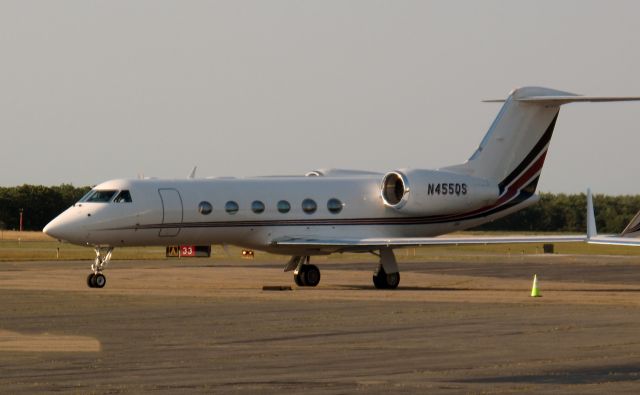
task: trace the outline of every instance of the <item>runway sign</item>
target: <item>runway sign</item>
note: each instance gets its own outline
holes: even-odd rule
[[[195,257],[211,257],[211,246],[203,246],[185,245],[177,246],[166,246],[166,257],[169,258]]]

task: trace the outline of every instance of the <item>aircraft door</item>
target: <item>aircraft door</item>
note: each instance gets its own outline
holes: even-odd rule
[[[167,224],[167,227],[160,228],[159,236],[164,237],[173,237],[178,235],[180,231],[183,218],[183,203],[180,194],[177,189],[167,188],[165,189],[158,189],[163,208],[163,214],[162,225]]]

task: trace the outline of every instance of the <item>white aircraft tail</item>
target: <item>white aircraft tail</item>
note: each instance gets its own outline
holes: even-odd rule
[[[487,102],[504,102],[503,106],[477,149],[468,161],[463,164],[446,168],[451,171],[458,172],[490,180],[498,185],[501,194],[522,190],[531,195],[535,192],[561,105],[572,102],[591,102],[640,100],[640,97],[588,97],[541,87],[525,87],[513,90],[506,100],[491,100]]]

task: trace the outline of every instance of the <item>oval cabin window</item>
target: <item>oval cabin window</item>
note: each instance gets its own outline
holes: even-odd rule
[[[234,214],[238,212],[239,211],[239,207],[237,203],[234,201],[228,201],[225,205],[225,211],[230,214]]]
[[[288,201],[284,200],[282,200],[277,203],[277,208],[280,213],[287,213],[289,212],[291,207]]]
[[[199,203],[198,210],[202,215],[207,215],[211,213],[213,209],[212,205],[208,202],[207,201],[203,201]]]
[[[315,201],[311,199],[304,199],[302,203],[302,210],[307,214],[313,214],[317,209],[317,205]]]
[[[331,198],[327,203],[327,207],[329,212],[333,214],[337,214],[341,212],[344,206],[344,205],[340,200],[336,198]]]
[[[257,200],[253,202],[251,207],[253,212],[257,214],[264,212],[265,208],[265,206],[263,202]]]

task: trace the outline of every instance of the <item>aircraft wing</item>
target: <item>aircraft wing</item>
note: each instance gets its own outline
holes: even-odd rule
[[[617,245],[628,246],[640,246],[640,239],[638,238],[619,237],[613,236],[596,236],[588,239],[588,243],[591,244]]]
[[[343,239],[319,238],[290,238],[274,241],[273,244],[277,246],[304,247],[313,248],[362,249],[380,247],[411,247],[435,245],[453,246],[464,245],[509,244],[536,243],[584,242],[587,236],[581,235],[557,236],[549,235],[547,236],[507,236],[485,237],[438,237],[416,238],[369,238],[351,239],[347,238]]]

